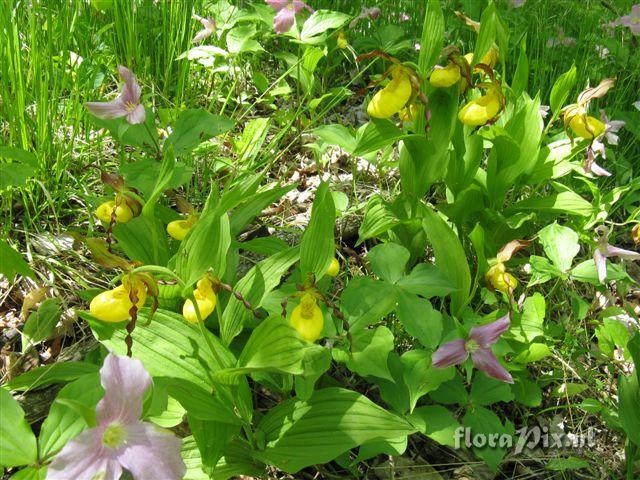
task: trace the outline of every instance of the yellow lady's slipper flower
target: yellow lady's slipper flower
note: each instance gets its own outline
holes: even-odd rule
[[[493,288],[506,294],[513,292],[518,285],[517,279],[512,275],[506,271],[506,267],[502,262],[498,262],[489,269],[485,275],[486,280]]]
[[[338,48],[343,49],[345,49],[349,46],[348,41],[346,36],[344,32],[341,30],[338,34],[337,39],[337,44]]]
[[[636,224],[633,228],[631,233],[632,237],[633,240],[636,245],[640,246],[640,224]]]
[[[429,79],[430,84],[434,87],[439,88],[447,88],[459,82],[461,76],[459,67],[455,63],[450,61],[445,67],[436,67],[433,71]]]
[[[411,96],[412,92],[412,88],[410,78],[402,66],[396,65],[391,68],[391,74],[392,80],[381,90],[376,93],[367,106],[367,112],[371,117],[383,119],[388,118],[401,110],[405,105]]]
[[[314,342],[321,336],[324,325],[324,319],[321,309],[317,306],[315,297],[310,294],[306,293],[302,296],[300,304],[293,309],[290,320],[291,325],[297,330],[301,338],[310,342]]]
[[[130,318],[130,310],[134,303],[130,300],[131,282],[122,282],[124,283],[113,289],[105,291],[94,297],[90,303],[90,311],[91,315],[99,320],[106,322],[121,322]],[[135,280],[136,295],[138,299],[136,306],[138,309],[142,307],[146,301],[147,293],[146,288],[143,283]]]
[[[339,261],[335,258],[333,258],[329,267],[326,272],[327,276],[334,277],[338,275],[340,269],[340,265]]]
[[[217,298],[212,286],[211,281],[206,277],[204,277],[198,281],[197,288],[192,292],[196,301],[200,315],[203,321],[214,311],[217,302]],[[182,313],[186,320],[192,323],[197,323],[198,319],[196,313],[193,303],[191,299],[187,299],[184,304]]]
[[[166,228],[167,233],[173,238],[181,242],[186,236],[190,229],[194,224],[188,220],[176,220],[169,223]]]
[[[499,60],[498,51],[494,44],[489,50],[482,58],[480,62],[488,66],[493,69]]]
[[[118,223],[125,223],[131,220],[134,215],[132,209],[124,202],[116,206],[116,202],[112,200],[103,203],[96,209],[95,214],[103,223],[111,223],[111,216],[115,207],[116,221]]]
[[[583,117],[579,116],[575,116],[569,123],[570,128],[580,137],[585,138],[594,138],[598,137],[604,133],[606,128],[604,124],[597,118],[590,116]]]
[[[490,120],[494,118],[499,112],[502,106],[499,92],[494,87],[484,95],[467,103],[459,112],[458,117],[463,124],[473,126],[478,126],[486,124]]]

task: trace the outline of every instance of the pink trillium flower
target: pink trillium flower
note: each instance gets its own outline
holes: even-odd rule
[[[216,25],[215,20],[210,17],[206,18],[201,17],[197,15],[193,15],[193,18],[197,20],[202,24],[204,28],[197,32],[196,36],[192,39],[192,43],[196,44],[200,43],[213,34],[216,30]]]
[[[633,35],[640,35],[640,4],[636,4],[632,6],[631,11],[629,15],[622,16],[610,23],[611,26],[624,26],[630,28]]]
[[[180,454],[181,441],[170,432],[152,424],[140,421],[144,393],[151,384],[151,378],[139,360],[109,353],[100,371],[101,383],[105,390],[105,394],[98,404],[96,410],[97,426],[83,432],[67,443],[48,467],[47,480],[89,480],[98,478],[102,480],[118,480],[124,469],[128,470],[135,480],[181,480],[187,471]]]
[[[570,37],[566,36],[564,30],[561,28],[557,28],[557,37],[552,37],[548,39],[546,44],[547,48],[558,46],[576,46],[576,40],[574,37]]]
[[[624,249],[609,245],[607,238],[608,229],[604,228],[600,232],[600,236],[597,247],[594,252],[594,260],[598,274],[598,278],[601,283],[605,282],[607,274],[606,260],[607,258],[616,257],[628,260],[640,260],[640,253]]]
[[[301,0],[264,0],[277,12],[274,18],[274,29],[276,33],[281,34],[288,32],[291,28],[295,20],[295,15],[306,8],[309,12],[313,13],[314,11],[311,7]]]
[[[144,123],[146,116],[144,106],[140,104],[141,89],[134,74],[127,68],[123,66],[118,66],[118,71],[120,75],[125,82],[119,95],[116,99],[108,102],[87,102],[85,105],[90,112],[97,117],[103,119],[111,119],[125,117],[128,123],[133,124]]]
[[[514,383],[511,375],[499,362],[491,350],[491,346],[496,343],[500,336],[510,328],[510,316],[508,314],[489,324],[472,328],[468,340],[458,339],[441,345],[432,357],[432,366],[436,368],[444,368],[463,363],[470,355],[475,367],[484,372],[489,376],[508,383]]]

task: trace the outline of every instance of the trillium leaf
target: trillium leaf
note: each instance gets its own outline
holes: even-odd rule
[[[23,410],[8,390],[4,388],[0,388],[0,409],[2,412],[2,421],[0,424],[0,452],[2,452],[0,459],[0,465],[7,467],[12,467],[36,463],[38,457],[37,452],[36,439],[29,425],[25,419]]]

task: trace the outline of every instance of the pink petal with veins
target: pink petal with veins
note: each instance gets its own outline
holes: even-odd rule
[[[436,368],[443,368],[462,363],[468,358],[468,353],[465,348],[465,341],[462,339],[458,339],[441,345],[432,356],[432,366]]]
[[[276,33],[281,34],[285,33],[289,31],[293,25],[295,20],[295,15],[293,11],[288,9],[289,8],[284,8],[277,13],[274,18],[274,29]]]
[[[513,384],[514,382],[510,373],[503,367],[490,349],[480,348],[471,354],[472,360],[476,368],[484,372],[491,377],[504,382]]]
[[[494,344],[502,334],[508,330],[510,325],[510,317],[508,313],[506,315],[488,324],[472,328],[470,332],[469,338],[473,340],[482,348],[486,348]]]
[[[598,247],[594,252],[594,260],[598,276],[600,283],[604,283],[606,279],[607,272],[606,263],[606,258],[605,256]]]

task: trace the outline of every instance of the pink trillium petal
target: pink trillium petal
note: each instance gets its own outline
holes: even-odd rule
[[[314,10],[313,8],[312,8],[302,0],[293,0],[293,11],[298,14],[301,10],[306,9],[313,14]]]
[[[510,323],[510,318],[508,312],[506,315],[488,324],[472,328],[470,332],[470,339],[474,340],[481,348],[486,348],[495,343],[501,335],[509,329]]]
[[[607,244],[605,256],[610,257],[614,256],[617,257],[629,260],[640,260],[640,253],[629,250],[627,250],[613,246]]]
[[[376,20],[379,16],[381,13],[381,9],[378,7],[374,7],[366,9],[365,9],[363,13],[366,13],[370,20]]]
[[[596,248],[594,252],[594,259],[599,281],[603,284],[606,279],[607,272],[606,263],[606,256],[601,252],[600,248]]]
[[[443,368],[462,363],[468,358],[468,353],[465,348],[465,341],[462,339],[458,339],[441,345],[432,356],[432,366],[436,368]]]
[[[120,97],[112,101],[106,102],[89,102],[85,103],[85,107],[95,116],[102,119],[113,119],[122,117],[127,115],[129,113]]]
[[[486,348],[480,348],[471,354],[472,360],[476,367],[491,377],[504,382],[513,384],[514,382],[510,373],[503,367],[490,349]]]
[[[65,446],[56,456],[48,467],[46,480],[91,480],[97,477],[104,480],[119,480],[122,472],[122,468],[112,453],[102,445],[103,428],[93,428],[83,432],[69,442]],[[99,476],[102,472],[105,476]]]
[[[213,31],[209,30],[205,28],[197,32],[197,33],[192,40],[192,43],[196,44],[200,43],[207,38],[212,35]]]
[[[141,90],[140,86],[137,82],[135,75],[127,68],[123,66],[118,66],[118,70],[120,75],[125,82],[120,97],[126,106],[127,103],[138,104],[140,100]]]
[[[276,33],[281,34],[288,32],[291,28],[295,20],[295,15],[293,11],[287,8],[283,8],[277,13],[274,18],[274,29]]]
[[[265,0],[267,4],[268,4],[273,8],[278,11],[282,9],[287,7],[290,3],[291,0]]]
[[[105,425],[115,422],[126,425],[138,423],[142,412],[143,395],[151,384],[151,379],[140,360],[135,359],[110,353],[106,358],[100,372],[102,385],[105,390],[105,394],[98,404],[96,410],[96,415],[99,425]]]
[[[144,105],[138,104],[134,110],[128,113],[126,117],[129,124],[139,124],[145,122],[146,116]]]
[[[181,440],[169,432],[149,423],[140,423],[129,427],[126,446],[118,455],[118,462],[132,474],[135,480],[179,480],[183,478],[186,472],[186,467],[180,454]]]

